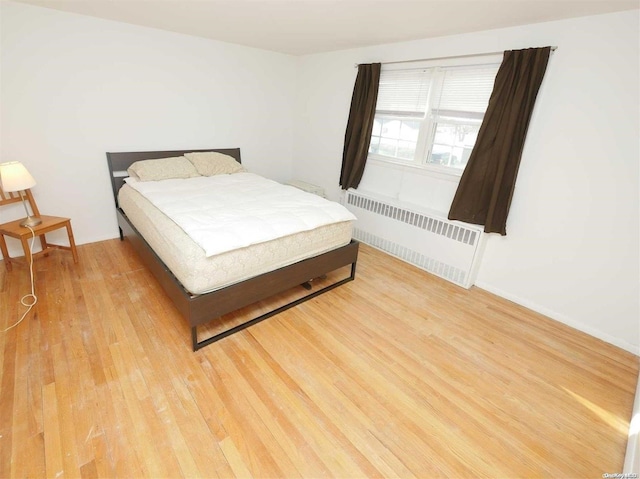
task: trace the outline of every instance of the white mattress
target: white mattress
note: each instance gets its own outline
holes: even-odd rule
[[[119,205],[132,223],[187,291],[193,294],[203,294],[317,255],[348,244],[352,236],[352,221],[343,221],[319,227],[315,229],[294,234],[212,256],[206,258],[204,250],[193,241],[181,228],[130,186],[125,184],[120,190],[118,196]]]
[[[207,257],[255,244],[314,229],[324,225],[345,221],[355,220],[354,215],[341,205],[293,187],[284,185],[256,174],[245,172],[239,172],[234,174],[168,179],[160,181],[138,181],[127,178],[126,183],[140,193],[156,207],[185,231],[205,252]]]

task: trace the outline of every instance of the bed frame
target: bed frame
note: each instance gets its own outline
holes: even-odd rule
[[[187,320],[191,328],[192,343],[194,351],[246,328],[350,281],[354,280],[358,253],[358,242],[353,240],[347,245],[290,265],[205,294],[195,295],[187,291],[148,244],[118,205],[117,194],[127,176],[127,169],[134,161],[180,156],[188,152],[216,151],[231,156],[240,162],[240,148],[218,149],[106,153],[113,191],[116,204],[116,212],[121,241],[127,238],[145,265],[155,277],[178,310]],[[269,297],[300,285],[311,291],[310,279],[323,277],[328,273],[348,265],[351,265],[349,276],[334,283],[312,292],[300,298],[201,341],[198,340],[198,326],[202,325],[222,316]]]

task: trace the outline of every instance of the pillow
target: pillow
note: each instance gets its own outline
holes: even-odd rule
[[[193,152],[191,153],[185,153],[185,157],[194,165],[198,173],[203,176],[212,176],[224,174],[230,174],[247,171],[244,167],[231,156],[217,152]]]
[[[133,177],[137,176],[140,181],[155,181],[167,179],[182,178],[190,178],[200,176],[192,163],[183,156],[179,157],[174,157],[157,159],[143,160],[132,163],[127,171],[129,175]]]

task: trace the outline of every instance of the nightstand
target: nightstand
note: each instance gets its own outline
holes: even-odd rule
[[[288,185],[293,186],[301,190],[326,198],[324,190],[322,187],[315,185],[299,180],[294,179],[287,182]]]
[[[66,218],[41,215],[42,224],[32,227],[36,237],[40,238],[42,250],[36,253],[31,253],[29,242],[31,241],[32,235],[31,230],[25,227],[19,226],[23,219],[19,219],[11,222],[0,225],[0,250],[4,258],[6,270],[11,271],[13,262],[23,262],[27,264],[31,262],[32,257],[48,254],[53,249],[61,249],[71,251],[75,263],[78,263],[78,256],[72,231],[70,219]],[[59,245],[48,243],[45,238],[45,234],[61,228],[66,228],[70,246]],[[22,246],[25,254],[25,258],[13,258],[9,256],[4,236],[12,237],[21,241]]]

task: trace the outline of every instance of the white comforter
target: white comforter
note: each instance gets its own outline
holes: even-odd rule
[[[345,208],[339,204],[251,173],[236,173],[236,174],[145,182],[127,181],[129,185],[139,192],[183,229],[192,239],[204,249],[206,257],[333,223],[357,219]]]

